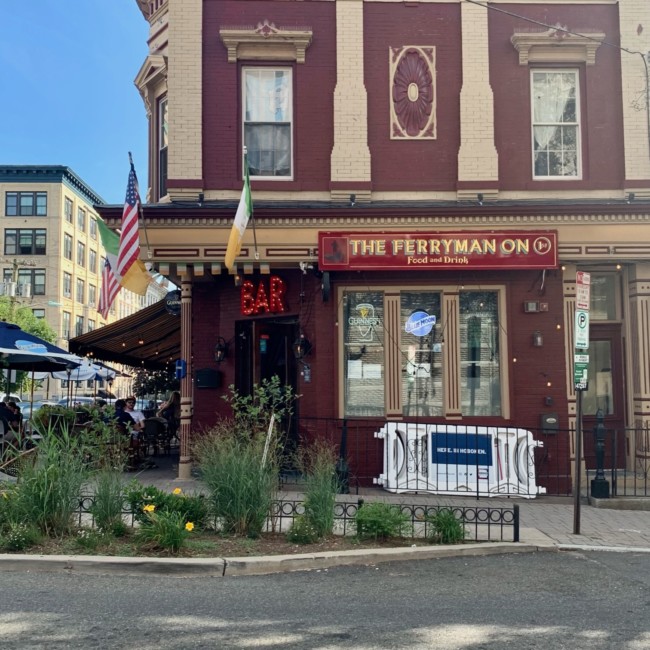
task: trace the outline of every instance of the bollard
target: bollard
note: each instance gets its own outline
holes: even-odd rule
[[[606,430],[604,424],[604,414],[601,408],[596,413],[597,424],[593,427],[596,459],[596,473],[595,477],[591,482],[591,496],[594,498],[609,498],[610,494],[609,489],[609,482],[606,480],[604,472],[604,457]]]

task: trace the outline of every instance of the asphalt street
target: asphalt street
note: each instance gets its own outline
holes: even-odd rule
[[[188,648],[281,648],[314,650],[343,648],[368,649],[418,648],[456,650],[538,649],[606,650],[650,648],[650,553],[569,552],[513,554],[465,558],[457,557],[256,576],[214,578],[149,575],[140,576],[11,571],[0,573],[2,606],[0,621],[0,646],[5,650],[84,648],[137,648],[141,650]]]

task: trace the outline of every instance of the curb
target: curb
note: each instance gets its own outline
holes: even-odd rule
[[[33,571],[52,572],[63,571],[86,574],[119,573],[125,575],[140,575],[147,574],[213,577],[259,575],[296,571],[320,570],[338,566],[367,565],[389,562],[436,559],[452,557],[468,557],[559,550],[556,546],[506,542],[444,546],[430,546],[366,550],[368,549],[291,555],[221,558],[160,558],[57,555],[0,554],[0,571]]]

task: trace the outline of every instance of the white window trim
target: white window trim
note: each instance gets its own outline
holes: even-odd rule
[[[530,126],[532,175],[533,181],[555,181],[570,182],[583,180],[582,141],[581,103],[580,82],[580,70],[573,67],[567,67],[565,68],[531,68],[529,72],[530,102]],[[535,73],[573,73],[576,80],[575,90],[576,114],[577,121],[576,122],[577,134],[576,139],[577,159],[577,174],[574,176],[539,176],[535,174],[535,146],[534,129],[536,124],[534,120],[534,90],[533,77]]]

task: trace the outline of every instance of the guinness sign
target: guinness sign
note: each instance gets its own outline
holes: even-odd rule
[[[174,290],[169,292],[168,292],[164,299],[165,303],[165,308],[168,313],[176,316],[180,315],[181,311],[181,290]]]

